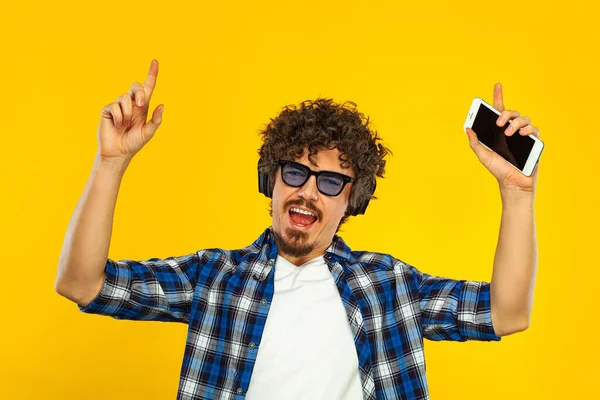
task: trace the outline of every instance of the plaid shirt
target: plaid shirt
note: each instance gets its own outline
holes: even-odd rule
[[[189,326],[178,391],[177,399],[243,399],[248,389],[274,291],[274,265],[278,250],[269,226],[255,242],[246,248],[235,250],[207,249],[185,256],[162,259],[107,261],[105,283],[98,297],[85,307],[77,305],[82,312],[106,315],[118,319],[184,322]],[[489,283],[441,278],[422,273],[412,266],[387,254],[351,250],[336,234],[324,257],[337,285],[354,336],[364,399],[429,399],[425,366],[423,339],[463,341],[470,340],[499,341],[492,327]]]

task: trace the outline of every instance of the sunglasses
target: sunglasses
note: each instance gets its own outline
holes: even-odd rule
[[[292,187],[300,187],[304,185],[313,174],[316,178],[318,191],[328,196],[337,196],[342,192],[346,184],[355,181],[351,177],[343,174],[331,171],[314,171],[302,164],[293,161],[283,160],[278,160],[281,167],[281,174],[283,182]]]

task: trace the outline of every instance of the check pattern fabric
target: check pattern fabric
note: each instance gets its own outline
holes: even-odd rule
[[[176,399],[243,399],[248,389],[274,291],[274,266],[278,250],[270,226],[248,247],[236,250],[206,249],[188,255],[163,259],[154,258],[143,261],[107,259],[105,284],[96,299],[85,307],[78,305],[81,312],[105,315],[118,319],[180,322],[188,324],[188,333]],[[425,367],[423,339],[461,341],[471,340],[500,341],[493,328],[491,317],[490,284],[486,282],[448,279],[422,273],[413,266],[387,254],[352,250],[336,234],[324,257],[337,285],[354,336],[364,399],[429,399]]]

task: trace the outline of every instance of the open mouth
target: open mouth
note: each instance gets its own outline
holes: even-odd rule
[[[304,210],[297,207],[291,207],[288,213],[292,222],[296,227],[303,228],[310,226],[317,220],[316,214],[310,211]]]

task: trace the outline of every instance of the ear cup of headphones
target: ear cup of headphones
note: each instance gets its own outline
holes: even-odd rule
[[[263,194],[267,197],[270,198],[272,197],[272,193],[268,174],[260,171],[260,167],[262,163],[262,158],[260,158],[258,164],[258,180],[259,192]]]
[[[370,201],[371,197],[374,193],[376,188],[376,181],[375,181],[370,192],[370,196],[366,199],[350,213],[350,215],[355,216],[359,215],[364,214],[367,208]]]

